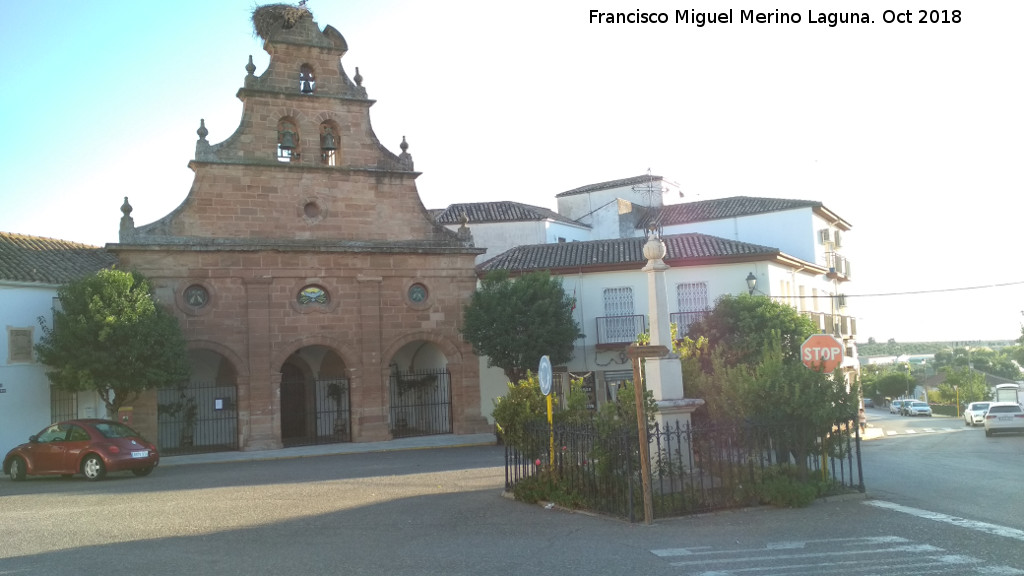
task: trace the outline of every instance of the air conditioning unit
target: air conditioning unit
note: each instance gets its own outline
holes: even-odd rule
[[[826,229],[822,229],[818,231],[819,239],[820,244],[828,244],[832,242],[832,231],[827,228]]]

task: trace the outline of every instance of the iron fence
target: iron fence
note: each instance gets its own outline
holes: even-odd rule
[[[864,491],[858,427],[843,421],[824,434],[815,433],[809,426],[750,426],[695,427],[690,424],[651,427],[648,434],[651,468],[652,506],[656,517],[677,516],[758,504],[768,483],[781,476],[825,493]],[[560,494],[571,494],[579,507],[636,521],[644,512],[637,430],[626,426],[604,431],[591,424],[577,425],[556,424],[551,430],[545,422],[528,424],[520,446],[506,445],[506,489],[511,491],[527,478],[557,483]]]
[[[452,433],[451,394],[450,374],[446,368],[436,370],[392,371],[390,378],[390,420],[392,437],[404,437],[431,435]]]
[[[157,445],[162,454],[168,455],[238,450],[237,404],[236,387],[232,385],[221,385],[197,382],[174,388],[158,389],[158,424]]]
[[[51,421],[54,422],[78,418],[78,397],[77,393],[64,390],[51,385],[50,390],[50,403]]]

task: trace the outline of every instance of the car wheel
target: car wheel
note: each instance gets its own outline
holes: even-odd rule
[[[82,462],[81,467],[81,471],[88,481],[93,481],[100,480],[105,476],[106,472],[105,466],[102,459],[97,454],[89,454]]]
[[[14,457],[9,464],[9,476],[12,481],[20,481],[25,479],[26,473],[26,465],[23,459],[19,457]]]
[[[133,469],[132,472],[135,476],[139,477],[143,477],[149,475],[153,471],[154,467],[150,466],[145,467]]]

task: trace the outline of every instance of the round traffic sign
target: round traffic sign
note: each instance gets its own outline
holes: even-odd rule
[[[545,355],[541,357],[538,369],[538,378],[541,392],[545,396],[550,394],[552,386],[552,367],[548,356]]]
[[[842,344],[833,336],[826,334],[813,334],[801,346],[801,359],[804,365],[813,370],[821,372],[831,372],[837,369],[842,363],[844,356]]]

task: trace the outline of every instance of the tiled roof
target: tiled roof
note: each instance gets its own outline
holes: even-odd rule
[[[707,200],[668,205],[660,208],[660,222],[664,226],[714,220],[804,208],[821,208],[823,203],[816,201],[797,200],[757,197],[738,196],[728,198]],[[644,228],[649,222],[648,217],[637,223],[639,228]]]
[[[552,220],[573,224],[579,226],[586,226],[568,219],[549,209],[510,201],[487,202],[453,204],[436,215],[435,220],[441,224],[461,224],[461,214],[464,210],[471,224],[476,223],[518,222],[527,221]]]
[[[662,180],[662,176],[657,176],[646,174],[644,175],[623,179],[591,184],[563,192],[556,195],[556,198],[580,194],[625,186],[650,182],[652,180]]]
[[[577,269],[590,267],[613,268],[620,266],[624,268],[641,267],[646,261],[643,254],[644,237],[518,246],[478,265],[477,271],[481,273],[497,270],[506,270],[510,272],[525,272],[534,270]],[[779,249],[697,233],[664,236],[667,253],[664,261],[680,265],[696,260],[731,259],[746,257],[773,257],[781,253]]]
[[[102,248],[68,241],[4,232],[0,232],[0,281],[31,282],[46,284],[62,284],[116,264],[116,257]]]

